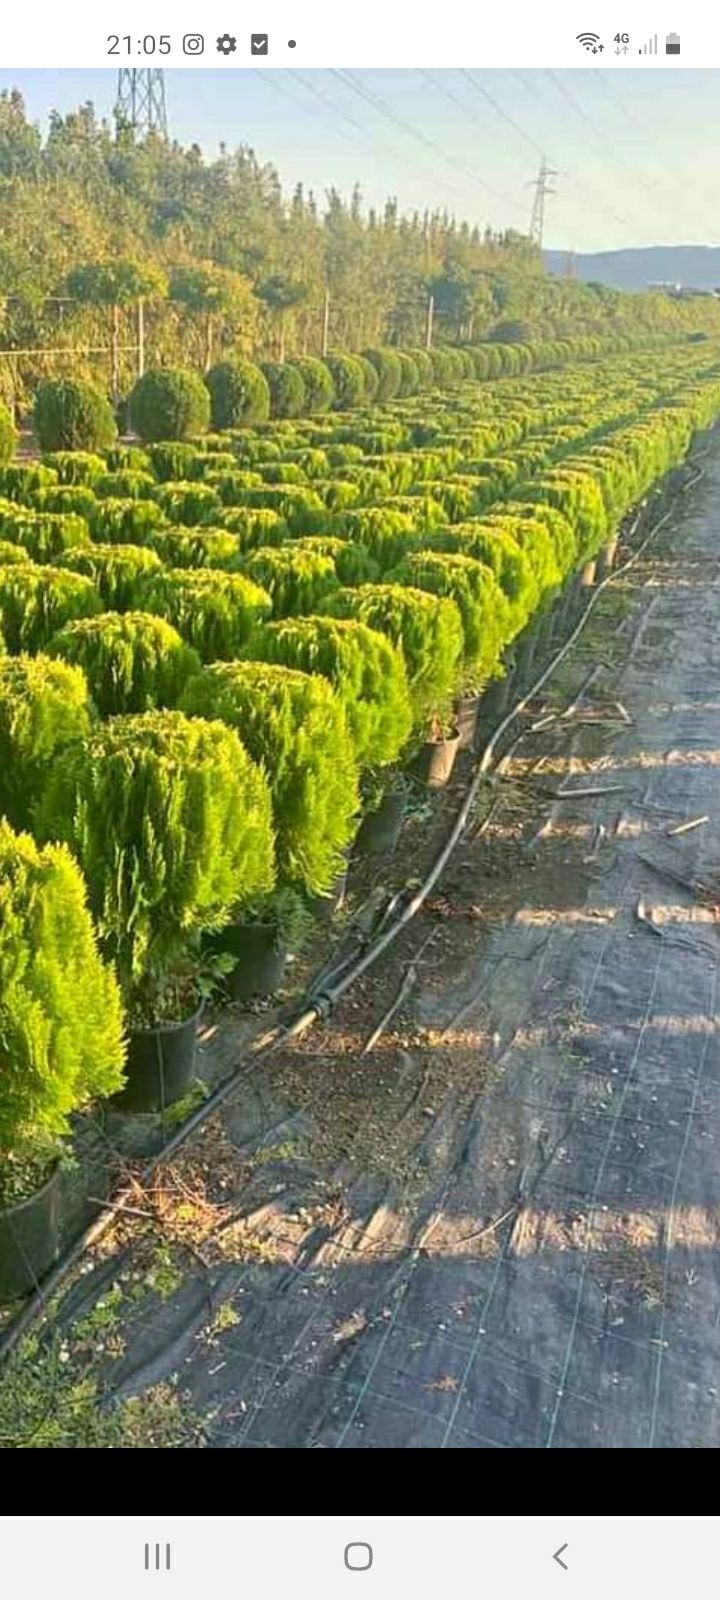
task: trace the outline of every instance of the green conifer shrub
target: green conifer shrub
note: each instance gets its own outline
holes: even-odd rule
[[[82,668],[94,704],[102,717],[176,707],[189,678],[201,669],[198,655],[166,620],[144,612],[106,613],[69,623],[56,634],[48,645],[48,655]]]
[[[104,395],[90,384],[70,379],[46,379],[41,382],[36,393],[33,420],[34,431],[43,452],[70,451],[95,452],[111,444],[116,437],[117,429],[110,405]]]
[[[8,651],[15,654],[23,651],[36,652],[44,649],[55,632],[68,621],[97,613],[101,610],[101,601],[92,582],[82,575],[48,566],[37,565],[29,562],[0,567],[0,626]]]
[[[298,547],[296,543],[278,547],[259,549],[243,557],[243,571],[271,595],[273,609],[272,614],[275,619],[311,613],[319,609],[324,598],[340,586],[332,558],[326,554]]]
[[[31,827],[34,806],[40,796],[50,767],[59,751],[74,740],[85,738],[90,732],[92,713],[87,683],[81,670],[41,654],[0,657],[0,810],[16,828]]]
[[[130,397],[130,416],[132,427],[144,442],[188,440],[206,431],[210,421],[210,397],[202,380],[194,371],[183,369],[158,368],[149,370],[136,382]]]
[[[460,613],[454,600],[400,584],[386,583],[372,583],[343,589],[325,601],[323,610],[335,616],[353,618],[382,633],[399,649],[404,657],[416,726],[420,727],[434,715],[441,716],[446,712],[458,681],[464,648],[464,637]]]
[[[268,593],[244,575],[206,568],[196,570],[168,569],[148,579],[138,603],[142,608],[166,618],[198,653],[204,662],[220,659],[232,659],[239,656],[254,627],[271,614],[272,602]]]
[[[144,546],[101,544],[92,544],[69,551],[57,558],[55,565],[65,570],[83,574],[91,579],[100,597],[103,610],[123,612],[134,609],[147,577],[162,570],[162,562],[155,550]]]
[[[215,428],[222,429],[266,421],[270,415],[271,396],[267,380],[258,366],[248,360],[230,359],[214,365],[205,375],[205,382],[210,395],[212,424]]]

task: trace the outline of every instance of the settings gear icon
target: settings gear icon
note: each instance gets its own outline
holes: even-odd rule
[[[226,56],[236,51],[236,38],[226,33],[217,38],[216,46],[218,52]]]

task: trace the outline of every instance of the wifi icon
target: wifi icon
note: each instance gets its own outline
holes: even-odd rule
[[[582,32],[576,36],[577,40],[583,48],[594,53],[598,53],[598,49],[600,36],[593,32]]]

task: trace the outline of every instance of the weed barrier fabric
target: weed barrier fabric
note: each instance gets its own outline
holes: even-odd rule
[[[370,991],[374,1009],[354,1023],[350,999],[293,1068],[262,1066],[225,1108],[218,1134],[201,1133],[186,1154],[189,1163],[227,1161],[226,1197],[243,1247],[232,1256],[217,1248],[223,1231],[164,1257],[134,1233],[74,1282],[56,1314],[63,1339],[72,1352],[78,1326],[116,1295],[111,1332],[100,1337],[102,1384],[109,1404],[170,1382],[210,1448],[697,1448],[720,1444],[717,1370],[720,1353],[720,1061],[717,900],[720,896],[720,447],[714,441],[704,472],[634,570],[604,593],[577,647],[562,664],[503,766],[495,823],[481,840],[470,829],[442,883],[447,903],[460,912],[421,962],[409,1012],[362,1061],[357,1045],[384,1012],[395,990]],[[347,1134],[334,1142],[318,1136],[334,1096]],[[413,933],[416,948],[432,923]]]

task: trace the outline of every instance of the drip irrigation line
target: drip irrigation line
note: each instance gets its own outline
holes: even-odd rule
[[[501,720],[479,754],[473,776],[451,832],[420,887],[404,905],[397,916],[348,970],[321,990],[310,989],[311,999],[293,1019],[260,1038],[241,1061],[185,1122],[143,1170],[135,1182],[146,1188],[156,1173],[231,1096],[259,1060],[264,1060],[306,1032],[314,1023],[326,1019],[347,990],[372,967],[419,912],[445,868],[464,833],[480,790],[487,779],[495,752],[506,731],[540,691],[577,642],[604,591],[633,568],[674,512],[672,506],[651,528],[646,537],[627,560],[609,573],[596,587],[572,633],[532,685]],[[103,1201],[101,1215],[81,1234],[30,1297],[0,1343],[0,1366],[8,1359],[33,1322],[41,1315],[67,1276],[116,1219],[127,1191],[121,1191],[114,1199]],[[695,486],[705,474],[700,466],[693,477],[682,485],[681,494]],[[636,532],[642,516],[642,507],[628,531],[628,538]]]

